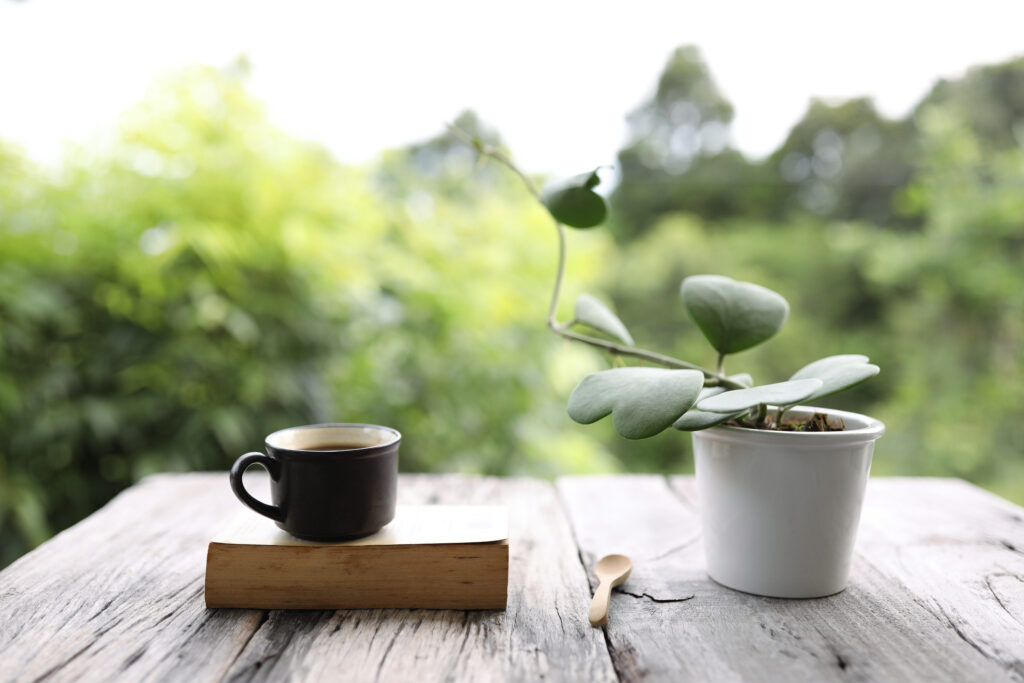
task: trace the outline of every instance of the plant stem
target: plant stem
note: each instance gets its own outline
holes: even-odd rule
[[[724,356],[720,356],[718,371],[713,372],[697,365],[655,352],[629,346],[574,332],[568,329],[576,320],[561,324],[557,319],[557,309],[565,273],[567,248],[564,226],[556,220],[555,225],[559,242],[558,268],[547,317],[547,326],[555,333],[564,338],[583,343],[617,354],[649,361],[669,368],[698,370],[704,374],[706,386],[722,386],[731,389],[743,389],[743,385],[727,378],[723,372]],[[504,152],[497,148],[469,135],[455,126],[448,124],[448,128],[452,134],[484,156],[490,157],[516,174],[533,197],[543,205],[543,201],[539,192],[534,184],[526,174],[518,168]]]
[[[725,353],[719,353],[717,361],[716,369],[717,375],[724,375],[725,373],[724,367],[725,357]]]
[[[758,428],[762,428],[765,424],[766,419],[767,415],[767,405],[763,403],[756,406],[756,424]]]
[[[569,322],[565,326],[561,326],[557,320],[557,308],[561,293],[561,289],[566,265],[566,256],[567,250],[566,245],[565,228],[560,222],[555,221],[556,230],[558,235],[559,243],[559,247],[558,266],[555,283],[549,308],[547,318],[547,326],[553,331],[560,334],[560,330],[572,325],[574,322]]]
[[[781,427],[782,421],[783,416],[788,408],[787,406],[779,406],[776,413],[776,422],[777,426]]]
[[[514,164],[504,152],[498,148],[485,143],[481,140],[468,134],[452,124],[446,124],[449,131],[463,142],[477,150],[481,155],[489,157],[500,163],[517,175],[531,194],[538,202],[543,203],[540,194],[530,178]]]
[[[557,334],[568,339],[588,344],[616,354],[642,359],[667,367],[682,369],[691,369],[698,370],[704,373],[707,380],[714,382],[711,386],[725,386],[731,388],[744,388],[741,384],[720,376],[697,365],[655,352],[628,346],[567,330],[566,326],[556,322],[553,326],[549,323],[549,327]]]

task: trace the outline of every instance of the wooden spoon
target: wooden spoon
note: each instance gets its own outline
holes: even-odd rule
[[[601,558],[595,566],[594,572],[600,583],[593,598],[588,615],[591,625],[600,626],[607,625],[609,601],[611,589],[624,583],[629,576],[632,566],[630,558],[619,554],[612,554]]]

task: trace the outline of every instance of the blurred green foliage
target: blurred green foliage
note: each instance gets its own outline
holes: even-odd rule
[[[224,468],[279,427],[321,421],[363,421],[393,425],[403,431],[402,468],[407,471],[465,471],[548,476],[567,471],[687,471],[690,438],[673,430],[640,443],[616,438],[609,424],[576,426],[564,414],[564,401],[579,378],[609,363],[594,350],[567,345],[543,328],[558,249],[550,219],[505,169],[480,163],[475,152],[448,135],[390,152],[364,168],[345,167],[317,146],[289,138],[270,124],[238,71],[195,68],[158,83],[143,103],[125,114],[111,141],[71,152],[58,170],[36,168],[13,146],[0,144],[0,566],[98,507],[123,487],[152,472]],[[866,353],[883,368],[879,378],[824,403],[872,414],[889,425],[877,447],[876,473],[960,475],[1024,502],[1024,268],[1024,109],[1005,88],[1022,80],[1024,61],[972,71],[963,81],[942,83],[903,121],[887,121],[866,101],[814,103],[780,149],[765,160],[750,161],[728,144],[732,110],[694,49],[674,54],[652,100],[632,115],[633,137],[622,153],[611,228],[572,233],[563,318],[580,290],[611,300],[640,345],[712,366],[711,352],[679,302],[678,283],[687,275],[712,271],[769,286],[791,301],[792,317],[775,340],[730,359],[729,372],[751,371],[759,382],[782,380],[810,359],[838,353]],[[497,146],[501,138],[469,113],[455,123]]]
[[[404,151],[386,154],[378,169],[345,168],[316,146],[292,140],[273,128],[234,74],[198,68],[156,85],[144,104],[124,115],[118,135],[106,149],[75,151],[57,174],[41,172],[8,146],[0,155],[0,565],[89,513],[136,479],[154,472],[226,468],[242,452],[261,448],[263,436],[284,426],[324,421],[376,422],[403,430],[402,468],[408,471],[446,469],[504,474],[616,468],[588,438],[562,431],[562,397],[572,386],[552,385],[551,366],[593,368],[581,351],[554,345],[542,325],[556,250],[545,214],[504,174],[494,176],[489,192],[446,193],[445,183],[458,176],[462,188],[475,173],[471,154],[449,156],[439,174],[416,169]],[[573,267],[583,283],[610,254],[608,236],[597,233],[580,245]]]

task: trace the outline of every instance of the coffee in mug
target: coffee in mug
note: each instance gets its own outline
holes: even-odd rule
[[[265,439],[266,453],[252,452],[238,458],[230,470],[230,483],[235,495],[251,509],[275,521],[278,527],[299,538],[322,541],[346,540],[375,533],[394,518],[397,488],[397,462],[401,433],[388,427],[364,424],[323,424],[289,428],[275,432]],[[272,505],[256,500],[244,487],[241,475],[252,464],[264,465],[270,475]]]

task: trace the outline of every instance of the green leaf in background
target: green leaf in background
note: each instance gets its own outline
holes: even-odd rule
[[[575,304],[575,317],[577,321],[611,336],[630,346],[634,345],[634,340],[621,320],[601,301],[589,294],[581,293],[577,298]]]
[[[653,436],[668,427],[696,402],[703,386],[703,373],[695,370],[674,370],[655,368],[627,367],[596,372],[584,378],[573,391],[568,401],[567,412],[574,421],[588,425],[612,413],[615,430],[624,438],[637,439]]]
[[[810,378],[820,379],[823,386],[808,398],[815,399],[830,395],[852,387],[878,374],[881,370],[878,366],[868,363],[869,357],[862,355],[853,354],[826,357],[814,362],[797,371],[790,380],[802,380]]]
[[[557,221],[574,228],[589,228],[601,224],[607,216],[607,208],[604,198],[592,190],[601,182],[596,170],[549,184],[542,193],[542,202]]]
[[[759,386],[747,389],[728,391],[700,400],[697,406],[699,410],[718,413],[733,413],[751,408],[760,404],[791,405],[810,397],[823,386],[820,379],[811,378]]]
[[[711,427],[736,417],[743,415],[746,411],[745,409],[732,414],[711,412],[691,408],[671,425],[676,429],[683,431],[696,431]],[[701,400],[726,392],[724,387],[710,387],[702,390],[697,400],[698,404]]]
[[[752,347],[768,339],[779,331],[787,318],[789,310],[788,302],[780,295],[756,284],[736,281],[724,276],[714,275],[698,275],[685,278],[681,286],[681,294],[688,311],[712,346],[722,354],[735,353]]]

